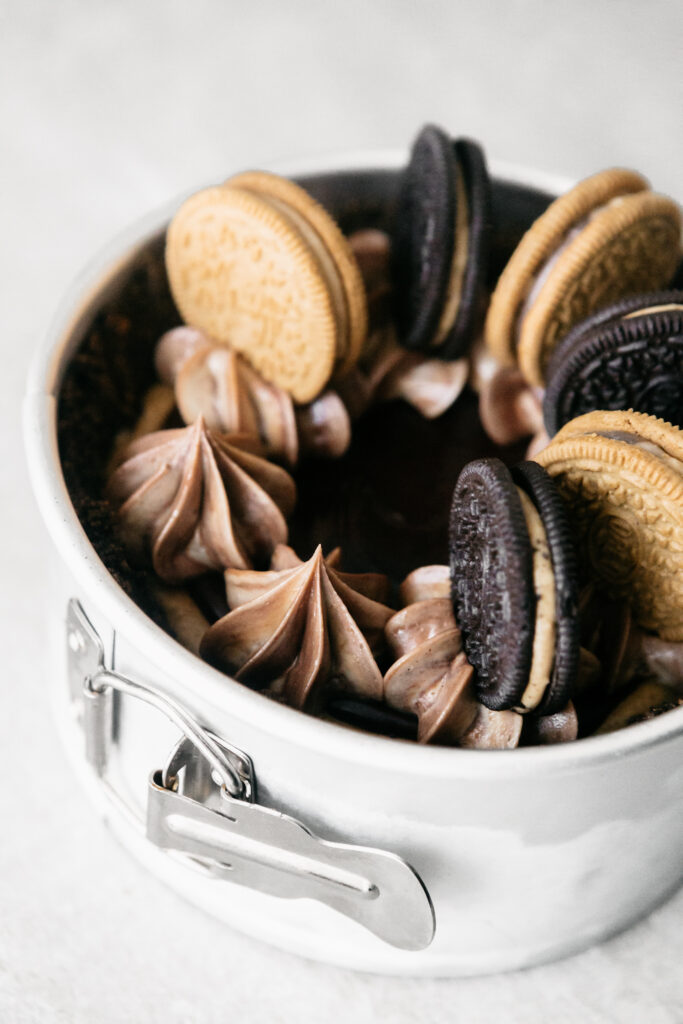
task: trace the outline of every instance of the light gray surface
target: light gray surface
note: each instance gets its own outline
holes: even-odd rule
[[[386,980],[350,974],[297,960],[232,933],[179,901],[120,852],[77,791],[56,740],[46,703],[40,627],[49,595],[43,573],[45,542],[29,492],[19,437],[19,410],[28,360],[65,288],[93,251],[136,217],[186,189],[268,159],[363,146],[406,145],[425,119],[482,139],[490,156],[578,177],[614,162],[645,171],[660,190],[682,195],[683,138],[680,131],[683,10],[679,3],[476,3],[246,3],[193,2],[113,3],[0,1],[0,271],[2,283],[2,529],[4,683],[0,700],[0,1020],[10,1022],[175,1022],[356,1020],[623,1022],[675,1023],[683,1019],[683,892],[630,933],[563,963],[516,975],[448,982]]]

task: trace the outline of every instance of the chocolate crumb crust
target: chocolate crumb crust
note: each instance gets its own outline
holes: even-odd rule
[[[640,714],[634,715],[627,719],[625,724],[628,726],[651,720],[668,711],[673,710],[683,705],[683,697],[679,699],[668,701],[658,705],[649,707],[647,711]]]
[[[134,260],[96,315],[80,346],[69,363],[60,392],[57,416],[60,457],[66,485],[78,516],[99,557],[126,593],[158,623],[167,629],[166,617],[155,596],[146,571],[130,564],[117,534],[114,511],[103,495],[108,464],[117,435],[132,428],[139,415],[145,392],[154,380],[153,350],[160,333],[179,320],[163,269],[163,233],[153,239]]]

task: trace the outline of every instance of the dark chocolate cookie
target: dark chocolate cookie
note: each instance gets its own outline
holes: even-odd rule
[[[445,132],[433,125],[427,125],[420,132],[413,146],[409,162],[403,177],[392,240],[392,272],[394,283],[397,329],[400,342],[409,348],[428,349],[436,331],[449,278],[455,237],[456,207],[456,193],[452,144]]]
[[[463,139],[454,142],[439,128],[428,124],[417,136],[402,182],[392,236],[392,272],[395,302],[395,316],[399,340],[406,347],[430,352],[442,358],[457,359],[466,352],[483,318],[484,306],[482,283],[485,278],[491,232],[490,185],[483,152],[475,142]]]
[[[582,414],[597,410],[633,410],[656,416],[676,425],[683,426],[683,291],[668,291],[632,297],[598,312],[570,331],[553,355],[548,367],[548,380],[543,406],[546,430],[551,437],[568,421]]]
[[[485,272],[488,263],[492,234],[491,187],[483,151],[477,143],[461,137],[452,144],[457,167],[462,174],[467,208],[467,252],[458,307],[455,322],[437,350],[441,358],[456,359],[466,354],[473,340],[482,329],[488,297],[484,286]]]
[[[563,709],[572,695],[577,677],[579,658],[578,569],[576,549],[565,505],[555,484],[545,470],[535,462],[523,462],[512,469],[513,480],[531,499],[543,522],[551,558],[555,589],[555,655],[549,684],[542,699],[535,710],[537,714],[548,715]]]
[[[334,697],[327,705],[325,711],[330,718],[350,726],[380,735],[417,741],[417,716],[390,707],[384,702],[365,700],[352,696],[344,695]]]
[[[499,459],[478,459],[465,467],[457,480],[451,508],[449,542],[452,594],[455,617],[462,633],[464,651],[476,672],[477,694],[482,703],[495,711],[516,706],[527,684],[531,662],[535,620],[535,602],[532,565],[532,551],[521,501],[511,474]]]

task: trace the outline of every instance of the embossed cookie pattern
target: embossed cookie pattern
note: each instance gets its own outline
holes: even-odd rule
[[[169,228],[167,244],[167,264],[173,296],[186,322],[198,327],[243,353],[264,377],[289,391],[301,403],[310,400],[322,389],[329,376],[335,359],[335,321],[330,298],[316,262],[283,218],[260,201],[237,190],[215,188],[196,195],[183,206]]]
[[[597,309],[633,292],[646,292],[661,286],[670,276],[673,270],[671,253],[675,251],[678,235],[672,220],[662,217],[636,222],[608,241],[590,260],[580,274],[568,286],[561,300],[556,303],[546,326],[541,332],[538,359],[543,371],[558,341],[565,336],[572,326],[587,317]],[[524,362],[523,351],[520,349],[520,362]],[[529,357],[526,372],[530,376]]]
[[[643,626],[659,633],[665,639],[683,641],[683,505],[677,492],[667,494],[665,485],[657,490],[636,464],[628,465],[630,452],[612,465],[590,450],[592,441],[578,437],[552,444],[535,458],[554,478],[571,509],[572,523],[576,530],[584,577],[597,576],[612,597],[629,600],[637,619]],[[614,449],[627,447],[614,443]]]

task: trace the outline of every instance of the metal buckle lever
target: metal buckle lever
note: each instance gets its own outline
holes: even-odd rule
[[[249,756],[224,741],[219,742],[174,700],[154,688],[134,681],[106,668],[104,662],[104,648],[99,636],[85,614],[79,602],[71,599],[67,611],[67,642],[70,653],[70,675],[76,674],[80,682],[80,690],[83,701],[83,725],[86,743],[86,757],[98,775],[104,775],[109,757],[109,749],[113,736],[113,704],[115,693],[138,699],[155,708],[177,726],[220,779],[222,787],[233,797],[250,800],[254,795],[253,766]],[[177,781],[170,774],[171,762],[164,769],[163,785],[172,789]]]
[[[161,770],[153,772],[148,781],[146,818],[143,824],[148,839],[161,849],[174,853],[211,874],[280,898],[315,898],[359,922],[386,942],[411,951],[429,946],[435,931],[434,911],[427,891],[415,870],[397,855],[377,849],[327,841],[314,835],[301,821],[255,802],[255,781],[252,761],[244,752],[207,731],[183,707],[156,688],[132,680],[105,667],[102,641],[77,601],[70,600],[67,613],[67,636],[69,677],[72,695],[80,690],[87,759],[116,803],[123,804],[107,776],[111,745],[115,742],[115,701],[122,695],[144,701],[170,719],[183,734]]]
[[[397,855],[376,849],[326,841],[315,836],[302,822],[272,809],[223,796],[219,809],[204,806],[189,798],[163,788],[159,773],[149,779],[147,835],[157,846],[210,861],[212,874],[281,898],[309,898],[319,900],[361,924],[383,940],[402,949],[419,950],[429,945],[434,935],[434,914],[426,889],[413,869]]]

